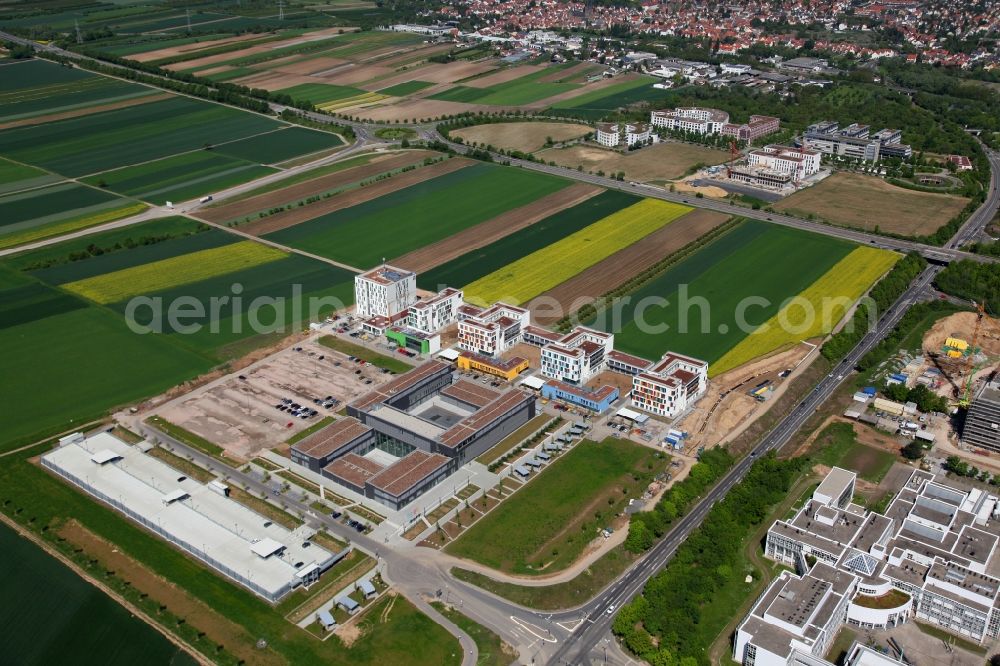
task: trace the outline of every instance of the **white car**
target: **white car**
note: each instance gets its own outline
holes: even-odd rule
[[[614,613],[616,606],[612,605],[607,608],[606,613],[606,614],[610,615]]]

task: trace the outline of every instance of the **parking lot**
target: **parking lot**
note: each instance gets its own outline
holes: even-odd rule
[[[350,361],[347,356],[319,345],[311,339],[279,352],[235,374],[227,376],[168,403],[156,411],[164,418],[219,445],[240,458],[250,458],[263,448],[274,448],[296,433],[337,412],[347,403],[388,381],[390,375],[368,364]]]

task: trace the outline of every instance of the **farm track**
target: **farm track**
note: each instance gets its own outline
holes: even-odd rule
[[[83,116],[140,105],[167,99],[173,96],[168,93],[163,93],[144,96],[101,105],[91,106],[57,113],[26,118],[0,123],[0,131],[19,127],[35,125]]]
[[[436,267],[471,251],[485,246],[531,225],[555,213],[583,202],[600,193],[602,189],[585,184],[574,184],[524,206],[516,208],[475,226],[453,235],[440,242],[421,248],[393,260],[394,265],[420,273]]]
[[[559,303],[563,312],[550,315],[535,315],[536,324],[549,325],[570,312],[571,306],[576,299],[585,299],[589,302],[643,271],[684,246],[725,223],[729,218],[724,214],[703,210],[695,210],[628,247],[606,258],[570,279],[532,299],[526,306],[533,312],[550,312],[552,307],[538,305],[542,303],[550,303],[554,300]]]
[[[474,161],[463,158],[453,158],[448,160],[408,172],[363,188],[358,188],[349,192],[306,206],[296,208],[249,224],[239,229],[229,230],[253,236],[259,236],[281,230],[332,212],[357,205],[422,182],[460,169],[471,165]]]
[[[198,211],[196,216],[207,221],[220,223],[249,215],[278,206],[303,199],[310,196],[364,180],[376,175],[412,164],[431,154],[405,153],[401,155],[387,155],[383,158],[375,158],[368,164],[332,173],[225,205]]]

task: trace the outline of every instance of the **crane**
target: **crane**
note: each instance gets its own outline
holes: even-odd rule
[[[731,140],[729,144],[730,156],[730,160],[727,164],[727,177],[732,177],[732,168],[740,155],[739,149],[735,140]]]
[[[975,375],[983,366],[990,362],[988,358],[979,364],[975,363],[974,357],[977,353],[979,339],[984,319],[989,320],[984,303],[971,302],[977,314],[969,349],[969,353],[965,358],[962,382],[959,387],[958,405],[962,407],[968,407],[971,401],[972,388]]]

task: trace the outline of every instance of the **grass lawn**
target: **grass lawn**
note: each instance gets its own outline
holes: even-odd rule
[[[539,414],[478,457],[477,461],[487,465],[500,458],[512,449],[519,445],[527,438],[535,432],[554,419],[546,414]]]
[[[747,221],[696,251],[632,294],[631,301],[618,308],[600,313],[590,324],[616,333],[616,348],[646,358],[658,358],[668,350],[715,362],[751,332],[777,314],[785,299],[798,294],[815,282],[857,246],[824,236],[775,226],[765,222]],[[740,312],[739,305],[756,296],[755,305]],[[646,324],[644,333],[640,318]],[[737,316],[743,314],[743,323]]]
[[[344,354],[358,358],[378,367],[386,369],[399,374],[412,370],[414,366],[401,360],[382,354],[331,335],[320,337],[319,344]]]
[[[803,216],[813,215],[835,225],[914,236],[930,235],[956,215],[967,203],[968,199],[953,195],[914,191],[887,183],[879,177],[839,171],[815,185],[794,194],[773,205],[774,209]]]
[[[367,268],[437,241],[517,207],[527,204],[569,185],[569,181],[532,172],[482,163],[478,163],[403,189],[367,202],[334,212],[267,235],[266,238],[356,266]]]
[[[503,571],[527,574],[553,573],[567,567],[574,562],[602,528],[620,511],[630,497],[639,497],[648,483],[670,461],[667,456],[649,448],[629,442],[610,438],[600,443],[585,440],[554,461],[534,479],[477,522],[445,550]]]
[[[873,483],[879,483],[898,458],[889,452],[862,444],[856,440],[854,428],[850,423],[831,423],[820,432],[811,448],[810,454],[818,463],[829,466],[839,466],[857,472],[860,477]]]
[[[621,546],[616,546],[576,577],[564,583],[544,586],[531,586],[500,582],[482,574],[459,568],[451,569],[456,578],[470,583],[510,601],[524,606],[541,610],[558,610],[577,606],[591,599],[626,570],[637,558],[628,552]]]
[[[449,620],[454,623],[475,641],[478,651],[478,660],[475,666],[508,666],[517,660],[517,652],[509,645],[504,642],[497,634],[471,619],[454,608],[437,601],[430,604]]]

